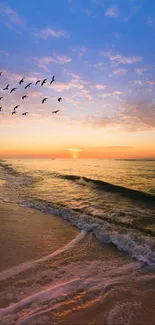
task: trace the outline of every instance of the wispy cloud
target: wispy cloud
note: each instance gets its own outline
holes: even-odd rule
[[[98,84],[94,86],[96,87],[95,88],[99,90],[103,90],[108,86],[104,85]]]
[[[112,74],[113,75],[124,76],[128,71],[128,69],[122,68],[118,69],[115,69]]]
[[[37,66],[46,70],[48,70],[48,65],[53,62],[54,63],[62,65],[67,63],[71,62],[71,58],[64,56],[57,55],[53,55],[53,56],[38,57],[34,57],[34,61],[36,62]]]
[[[110,52],[106,52],[100,51],[100,54],[106,56],[114,63],[116,64],[114,65],[125,64],[132,64],[137,62],[141,62],[143,59],[143,57],[138,56],[134,56],[130,57],[124,56],[120,54],[111,54]]]
[[[86,65],[87,63],[89,67],[92,68],[101,68],[99,69],[103,70],[104,64],[104,62],[102,62],[92,63],[92,64],[87,61],[86,60]]]
[[[150,80],[146,82],[148,85],[152,87],[155,86],[155,81]]]
[[[140,85],[140,87],[143,83],[142,80],[135,80],[134,83],[136,85]]]
[[[107,116],[98,116],[94,115],[87,118],[87,122],[85,119],[85,123],[87,123],[92,127],[102,128],[111,127],[117,128],[123,130],[127,132],[135,132],[144,131],[148,130],[155,129],[155,104],[150,101],[144,101],[144,100],[136,103],[130,102],[122,103],[120,111],[117,113],[112,117],[111,118]]]
[[[3,56],[8,56],[9,55],[8,52],[4,51],[5,50],[0,50],[0,54],[5,55]]]
[[[115,5],[116,6],[112,6],[108,8],[105,12],[105,16],[109,17],[118,18],[120,13],[119,7]]]
[[[19,27],[22,28],[26,26],[26,22],[24,18],[15,10],[8,6],[4,4],[1,4],[0,7],[0,22],[4,24],[6,27],[15,31],[20,34]]]
[[[116,91],[105,93],[102,94],[101,97],[106,97],[119,96],[125,94],[123,92],[116,90],[118,91]]]
[[[142,75],[148,70],[145,68],[136,68],[135,71],[138,75]]]
[[[48,27],[46,28],[45,28],[39,31],[35,31],[34,35],[35,34],[38,37],[45,39],[47,39],[49,37],[58,38],[62,37],[67,38],[69,38],[70,34],[67,32],[63,30],[55,30],[49,27]]]

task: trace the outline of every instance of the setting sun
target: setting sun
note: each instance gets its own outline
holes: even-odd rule
[[[73,158],[77,158],[76,153],[75,155],[74,153]]]

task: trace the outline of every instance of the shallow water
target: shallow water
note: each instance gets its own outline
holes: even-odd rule
[[[155,222],[154,177],[155,161],[81,160],[37,160],[13,160],[1,161],[0,178],[6,182],[0,187],[0,197],[5,202],[16,202],[28,211],[30,207],[45,212],[51,219],[51,229],[53,213],[59,217],[59,223],[53,224],[53,230],[49,232],[50,226],[50,218],[47,223],[48,229],[44,226],[45,249],[39,251],[39,245],[37,245],[31,258],[26,255],[22,263],[22,259],[5,267],[0,273],[1,288],[0,301],[1,305],[0,314],[2,324],[92,324],[108,324],[112,325],[129,324],[154,324],[155,314],[154,308],[155,290],[155,240],[154,236]],[[26,232],[20,231],[32,224],[23,220],[23,224],[17,230],[25,236],[21,242],[26,243]],[[34,228],[35,240],[41,235]],[[61,220],[65,218],[64,225],[60,226]],[[38,217],[38,223],[45,216]],[[75,229],[79,229],[79,233],[75,234]],[[33,242],[33,236],[29,237]],[[143,170],[142,179],[140,176]]]

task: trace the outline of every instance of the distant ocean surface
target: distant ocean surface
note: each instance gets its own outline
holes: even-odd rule
[[[57,324],[103,324],[116,325],[145,323],[154,324],[154,307],[149,312],[155,298],[151,288],[155,285],[155,277],[154,273],[155,265],[155,160],[116,159],[8,159],[0,161],[0,197],[3,202],[16,203],[25,208],[32,208],[36,211],[41,211],[51,217],[51,228],[52,226],[52,215],[59,216],[60,222],[65,221],[66,229],[73,226],[80,233],[68,245],[48,256],[44,256],[39,260],[0,273],[0,280],[12,281],[6,289],[4,284],[3,296],[14,297],[13,301],[20,301],[14,305],[0,310],[0,317],[7,315],[3,320],[2,324],[10,323],[16,325],[16,308],[30,308],[29,312],[23,310],[18,313],[19,324],[30,324],[31,318],[34,324],[48,324],[49,320]],[[45,235],[45,241],[52,240],[55,230],[49,234]],[[19,273],[23,273],[23,278],[20,282],[15,280]],[[25,272],[36,266],[36,273],[26,273]],[[76,311],[81,318],[81,322],[77,323]],[[69,233],[65,229],[64,236],[69,239]],[[89,310],[88,314],[83,312],[83,306]],[[48,314],[47,318],[41,318],[43,314]],[[47,290],[43,283],[50,285]],[[35,305],[31,305],[31,301],[35,301]],[[99,317],[101,310],[105,312]],[[50,287],[56,283],[57,287]],[[42,299],[46,299],[46,306]],[[16,277],[11,280],[11,276]],[[40,263],[44,265],[39,267]]]

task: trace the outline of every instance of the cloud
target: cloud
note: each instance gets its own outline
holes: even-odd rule
[[[117,75],[121,76],[125,75],[128,71],[128,69],[122,68],[118,69],[116,69],[114,70],[112,75]]]
[[[105,16],[110,17],[118,18],[119,16],[120,11],[119,10],[118,6],[112,6],[108,8],[105,12]]]
[[[99,90],[103,90],[108,86],[104,85],[98,84],[94,86],[96,87],[95,88]]]
[[[147,72],[147,69],[145,68],[136,68],[135,71],[138,75],[143,75],[146,70]]]
[[[54,63],[62,65],[67,63],[71,62],[71,58],[64,56],[57,55],[53,55],[53,56],[38,57],[34,57],[34,61],[36,62],[37,66],[46,70],[48,70],[47,66],[51,63],[53,62]]]
[[[69,38],[69,33],[63,30],[56,30],[58,31],[51,29],[53,28],[48,27],[43,29],[39,31],[37,31],[36,30],[35,35],[41,38],[46,39],[49,37],[58,38],[62,37],[67,38]]]
[[[155,129],[155,103],[154,103],[150,100],[151,101],[147,100],[146,101],[142,100],[135,103],[129,101],[121,104],[120,111],[118,112],[113,116],[111,118],[106,116],[89,116],[85,122],[86,123],[87,122],[89,126],[98,128],[113,127],[128,132],[135,132],[151,130]]]
[[[102,94],[101,97],[105,97],[106,99],[106,97],[119,96],[125,93],[122,92],[117,90],[118,91],[116,91],[105,93]]]
[[[0,54],[5,55],[3,56],[8,56],[9,55],[8,52],[4,51],[5,50],[0,50]]]
[[[147,84],[152,87],[155,86],[155,81],[153,81],[149,80],[148,82],[147,80]]]
[[[140,85],[140,87],[143,83],[142,80],[135,80],[134,83],[136,85]]]
[[[90,68],[101,68],[99,69],[103,70],[104,62],[100,62],[92,64],[88,63],[88,61],[86,62]]]
[[[20,15],[17,11],[6,5],[2,4],[1,6],[0,4],[0,22],[4,24],[7,28],[11,29],[20,34],[19,27],[23,27],[22,28],[26,26],[26,22],[24,18],[21,16]]]
[[[136,56],[128,57],[124,56],[120,54],[114,54],[114,55],[109,52],[106,52],[100,51],[100,55],[103,55],[109,58],[110,60],[110,61],[114,62],[115,65],[124,64],[132,64],[137,62],[141,62],[143,59],[143,57]]]

